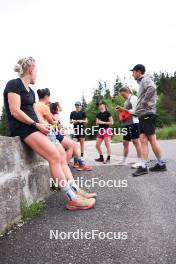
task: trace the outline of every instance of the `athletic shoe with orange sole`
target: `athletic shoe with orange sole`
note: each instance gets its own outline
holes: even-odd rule
[[[91,166],[83,165],[79,165],[79,167],[75,168],[79,171],[92,171],[92,167]]]
[[[93,208],[96,202],[96,200],[94,198],[86,199],[82,197],[78,196],[77,196],[75,200],[70,201],[66,204],[66,208],[69,210],[85,210]]]
[[[89,193],[81,189],[80,188],[78,192],[75,193],[79,196],[87,199],[93,198],[96,198],[97,197],[97,193]]]
[[[73,168],[79,168],[80,164],[79,166],[79,163],[74,163]]]

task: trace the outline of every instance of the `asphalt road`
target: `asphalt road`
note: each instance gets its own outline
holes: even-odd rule
[[[73,172],[84,182],[88,179],[97,178],[104,181],[107,185],[107,180],[115,181],[116,186],[112,187],[100,187],[97,182],[90,190],[97,191],[98,195],[97,203],[94,209],[86,211],[80,211],[72,212],[65,210],[63,197],[60,192],[54,192],[46,202],[46,206],[40,217],[28,221],[21,227],[6,235],[0,239],[0,263],[5,264],[53,264],[57,263],[68,264],[88,263],[95,264],[159,264],[176,264],[176,201],[176,163],[172,160],[168,160],[168,172],[160,173],[154,173],[136,178],[132,178],[130,166],[121,167],[117,166],[106,166],[106,165],[95,167],[93,172]],[[74,239],[70,233],[70,240],[68,232],[74,232],[78,231],[84,236],[88,231],[90,236],[94,231],[96,234],[95,239],[88,239],[84,238]],[[103,238],[103,236],[107,236],[111,231],[116,239]],[[53,236],[51,240],[50,233],[52,229],[54,234],[58,234],[58,239]],[[124,184],[126,179],[127,187],[122,187],[122,180]],[[97,236],[101,234],[101,238]]]

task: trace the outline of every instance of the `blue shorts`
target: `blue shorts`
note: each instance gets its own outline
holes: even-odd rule
[[[64,137],[64,135],[58,132],[58,134],[56,134],[56,136],[57,140],[61,143],[63,141]]]

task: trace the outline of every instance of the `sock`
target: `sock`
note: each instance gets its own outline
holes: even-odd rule
[[[74,164],[78,163],[78,160],[75,156],[74,159]]]
[[[108,161],[110,161],[111,156],[108,155],[107,158]]]
[[[84,153],[81,153],[81,157],[85,156],[84,155]]]
[[[84,161],[80,159],[77,160],[78,164],[79,162],[79,165],[83,166],[81,165],[84,165]]]
[[[72,190],[69,184],[67,184],[62,190],[67,200],[71,200],[69,201],[75,200],[76,196],[75,192]]]
[[[127,161],[127,157],[125,155],[122,160],[122,162],[126,162]]]
[[[157,163],[161,166],[165,164],[165,162],[160,158],[161,159],[157,159]]]
[[[69,185],[73,192],[77,192],[79,189],[79,188],[74,179],[70,181],[69,180]]]
[[[140,165],[142,168],[146,168],[146,161],[144,160],[140,160]]]
[[[103,155],[100,155],[100,159],[104,159]]]

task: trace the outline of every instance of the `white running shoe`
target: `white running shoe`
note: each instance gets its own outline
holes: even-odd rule
[[[135,169],[139,168],[140,164],[139,162],[133,164],[132,163],[131,168]]]
[[[128,164],[127,161],[121,160],[123,161],[118,162],[117,165],[120,166],[126,166]]]

